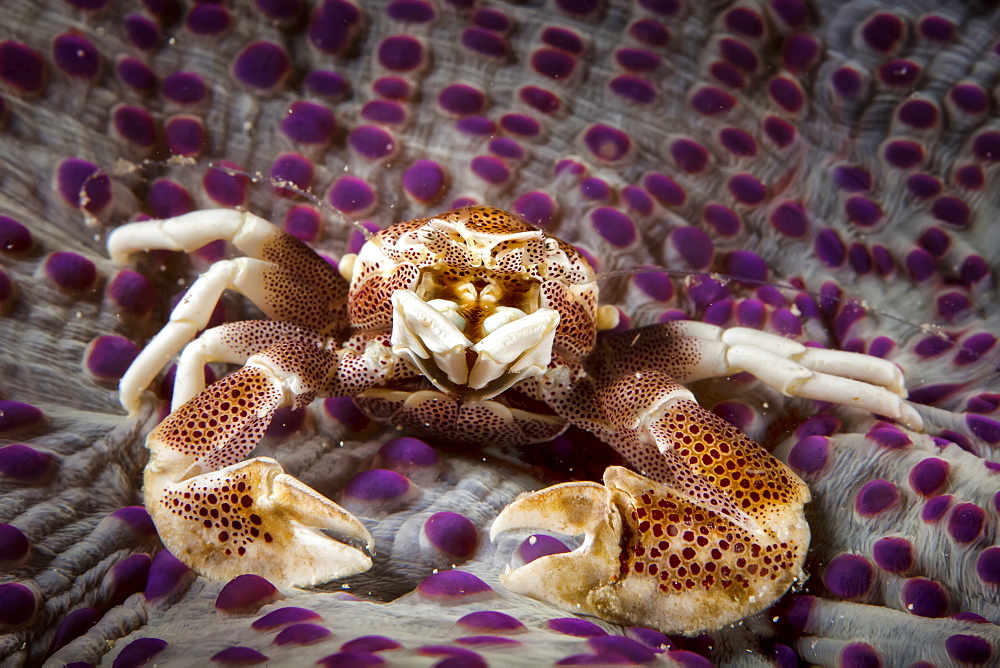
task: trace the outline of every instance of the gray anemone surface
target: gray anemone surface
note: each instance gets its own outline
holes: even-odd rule
[[[0,665],[199,665],[233,663],[360,665],[522,665],[558,662],[753,665],[987,665],[1000,659],[1000,454],[996,277],[1000,233],[1000,13],[992,2],[922,1],[531,0],[508,4],[486,0],[238,0],[213,6],[170,0],[8,0],[0,6],[0,595]],[[375,228],[471,202],[511,209],[583,249],[606,276],[602,294],[637,326],[677,317],[758,327],[820,345],[881,355],[899,364],[929,426],[923,435],[851,410],[781,397],[742,377],[698,384],[698,398],[784,459],[811,485],[809,581],[757,618],[693,639],[570,619],[568,614],[505,591],[496,578],[517,544],[489,544],[489,522],[517,494],[563,478],[596,476],[607,455],[578,432],[521,454],[443,450],[398,504],[357,507],[377,540],[373,571],[313,590],[250,591],[241,605],[218,583],[196,577],[162,550],[140,504],[145,435],[162,413],[163,401],[149,393],[139,416],[128,418],[118,406],[115,381],[132,355],[163,323],[174,297],[226,249],[211,246],[188,258],[155,254],[118,267],[103,250],[108,231],[128,220],[239,205],[287,228],[333,259],[358,248],[362,238],[349,221]],[[285,414],[260,447],[304,481],[334,498],[371,467],[381,445],[398,434],[369,423],[341,401],[319,401],[304,414]],[[428,518],[461,515],[476,537],[458,556],[428,542]],[[226,296],[222,318],[253,317],[243,299]]]

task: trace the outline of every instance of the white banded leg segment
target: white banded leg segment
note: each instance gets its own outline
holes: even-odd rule
[[[112,259],[123,264],[132,253],[156,249],[191,252],[213,241],[224,240],[232,243],[249,256],[259,256],[263,245],[283,233],[269,222],[253,214],[233,209],[199,210],[169,219],[137,222],[125,225],[112,232],[108,239],[108,249]]]
[[[204,365],[211,362],[221,362],[243,365],[250,356],[263,351],[286,339],[296,339],[324,348],[326,341],[312,330],[284,321],[265,320],[261,321],[244,321],[229,323],[207,330],[185,346],[178,360],[172,396],[171,410],[175,410],[205,389]]]

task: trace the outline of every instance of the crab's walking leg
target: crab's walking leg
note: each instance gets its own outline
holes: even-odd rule
[[[902,372],[892,362],[867,355],[809,347],[781,336],[747,328],[723,328],[692,321],[675,321],[603,337],[593,356],[609,361],[617,373],[639,372],[643,369],[658,369],[682,384],[705,378],[725,376],[744,371],[750,373],[766,384],[787,395],[836,403],[895,418],[912,429],[922,430],[922,419],[914,407],[905,401],[906,393]]]
[[[501,579],[509,589],[546,600],[568,611],[591,614],[616,623],[651,626],[667,632],[693,633],[731,623],[768,607],[800,578],[810,533],[802,511],[809,498],[808,489],[788,468],[723,420],[699,407],[690,392],[660,372],[635,373],[608,379],[595,375],[564,383],[562,369],[544,380],[546,399],[565,419],[593,432],[621,452],[642,475],[614,466],[604,474],[605,487],[592,483],[569,483],[524,496],[506,508],[495,521],[492,534],[513,530],[547,530],[587,536],[583,544],[571,553],[543,557],[506,573]]]
[[[136,410],[140,393],[196,333],[206,325],[222,293],[230,288],[246,296],[269,317],[307,327],[324,334],[343,326],[346,321],[347,282],[336,270],[299,240],[253,214],[227,209],[194,212],[170,219],[132,223],[116,230],[109,236],[108,247],[113,259],[122,263],[134,252],[152,249],[192,251],[212,241],[222,239],[230,242],[249,256],[215,263],[195,282],[172,312],[169,321],[143,350],[120,381],[120,401],[131,413]]]
[[[308,585],[367,570],[371,564],[372,538],[360,522],[349,513],[283,471],[277,461],[263,457],[241,461],[256,445],[278,407],[306,405],[326,386],[338,363],[337,355],[292,338],[251,357],[244,368],[215,383],[169,415],[146,439],[151,455],[144,477],[145,504],[167,549],[197,572],[214,579],[227,579],[250,571],[281,585]]]

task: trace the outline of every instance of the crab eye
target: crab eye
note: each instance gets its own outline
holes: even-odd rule
[[[553,238],[544,238],[544,249],[547,254],[556,254],[559,250],[559,245],[557,241]]]
[[[440,232],[436,230],[430,229],[425,227],[418,230],[417,233],[417,238],[420,243],[430,244],[440,240]]]

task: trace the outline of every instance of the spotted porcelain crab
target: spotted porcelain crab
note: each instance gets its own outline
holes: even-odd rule
[[[696,322],[671,322],[613,334],[617,310],[599,306],[595,273],[578,251],[511,214],[487,207],[471,207],[394,225],[370,237],[356,256],[343,257],[338,272],[303,243],[253,214],[232,210],[200,211],[165,220],[129,223],[110,234],[111,257],[122,263],[134,252],[156,248],[188,252],[223,238],[246,255],[216,263],[196,281],[120,382],[121,403],[134,412],[144,389],[179,352],[171,413],[147,438],[151,457],[144,476],[145,502],[164,543],[177,557],[204,576],[223,580],[250,571],[282,585],[311,585],[365,570],[371,566],[372,538],[357,518],[283,471],[278,461],[260,456],[245,461],[279,407],[303,407],[318,396],[350,396],[371,416],[435,440],[520,444],[550,440],[571,424],[590,431],[619,451],[632,468],[610,467],[601,483],[572,481],[520,497],[496,518],[491,533],[545,530],[585,538],[572,552],[548,555],[504,572],[504,586],[565,609],[615,622],[689,634],[722,626],[764,609],[800,579],[810,535],[803,513],[809,490],[787,467],[726,422],[700,407],[684,383],[746,371],[786,394],[852,405],[920,428],[921,419],[905,399],[902,376],[894,364],[864,355],[810,348],[776,335],[740,328],[726,330]],[[231,322],[202,332],[222,292],[229,288],[249,297],[271,320]],[[203,365],[210,360],[241,364],[242,368],[205,388]]]

